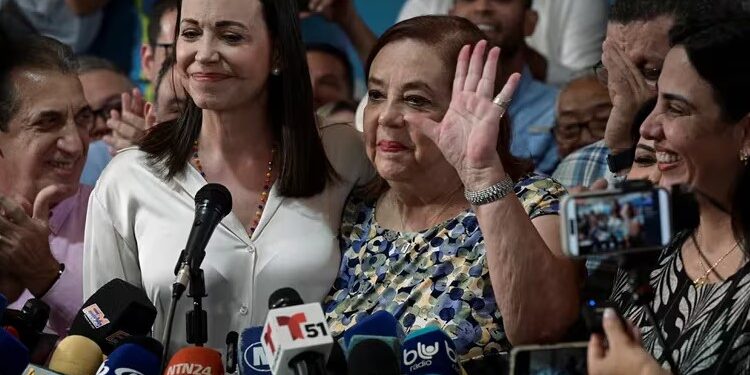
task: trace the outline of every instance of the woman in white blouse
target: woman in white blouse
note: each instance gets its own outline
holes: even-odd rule
[[[322,301],[335,278],[340,258],[336,237],[344,201],[353,186],[367,182],[372,169],[363,152],[360,137],[349,125],[323,127],[318,134],[314,120],[311,89],[293,0],[184,0],[181,5],[176,50],[176,73],[183,78],[189,100],[181,119],[156,126],[142,142],[139,149],[127,149],[116,156],[102,175],[91,198],[86,229],[84,271],[84,293],[86,298],[113,278],[121,278],[143,288],[159,311],[153,334],[162,337],[170,296],[174,266],[185,243],[194,217],[194,194],[208,182],[224,184],[233,195],[233,210],[216,229],[208,245],[203,263],[208,297],[203,301],[208,314],[208,347],[223,349],[225,334],[264,323],[269,295],[282,286],[295,288],[306,302]],[[186,345],[185,314],[191,307],[191,301],[184,297],[177,307],[172,338],[173,349]]]

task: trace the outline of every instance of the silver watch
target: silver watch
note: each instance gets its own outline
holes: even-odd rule
[[[514,191],[514,187],[515,185],[512,179],[506,175],[501,181],[487,188],[477,191],[473,191],[465,190],[465,197],[470,204],[476,206],[487,204],[501,199]]]

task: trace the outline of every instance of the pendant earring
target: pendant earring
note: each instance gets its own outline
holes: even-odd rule
[[[275,76],[280,76],[281,74],[281,69],[277,67],[272,69],[271,74]]]
[[[749,161],[750,161],[750,155],[747,153],[743,151],[740,154],[740,159],[743,163],[746,167],[747,166]]]

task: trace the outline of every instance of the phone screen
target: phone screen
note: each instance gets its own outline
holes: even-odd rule
[[[512,375],[583,375],[587,374],[587,348],[585,344],[574,344],[569,346],[562,345],[548,348],[542,347],[534,349],[523,350],[518,350],[513,354]]]
[[[567,202],[566,215],[570,250],[574,256],[588,256],[605,255],[616,252],[657,249],[667,245],[671,235],[671,215],[669,207],[669,196],[664,189],[654,189],[652,190],[612,193],[571,197]]]

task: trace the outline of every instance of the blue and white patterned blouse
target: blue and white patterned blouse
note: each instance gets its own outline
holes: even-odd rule
[[[337,337],[363,317],[379,310],[386,310],[396,316],[407,332],[431,325],[438,326],[454,339],[459,354],[465,359],[494,351],[507,351],[511,347],[505,335],[501,315],[496,303],[490,279],[483,236],[474,212],[470,209],[432,228],[417,233],[403,233],[381,227],[375,220],[375,201],[367,201],[351,196],[344,210],[340,240],[343,256],[339,274],[330,293],[323,304],[333,335]],[[515,187],[515,193],[531,219],[541,216],[558,213],[560,197],[565,194],[564,187],[552,179],[532,174],[520,180]]]

